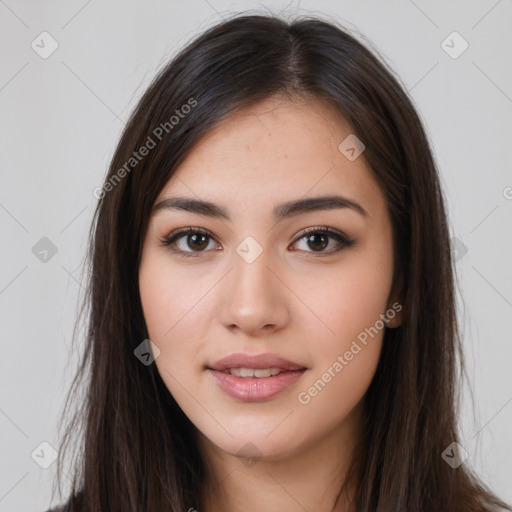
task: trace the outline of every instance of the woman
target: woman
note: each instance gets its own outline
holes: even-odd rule
[[[480,482],[467,466],[456,428],[457,367],[462,361],[454,303],[454,282],[445,207],[429,143],[413,105],[389,69],[353,37],[334,24],[309,17],[289,23],[272,16],[240,16],[216,25],[187,46],[153,81],[126,125],[103,186],[94,192],[99,201],[91,237],[91,272],[87,346],[72,391],[76,392],[88,368],[87,397],[68,428],[59,457],[59,473],[76,427],[83,425],[83,451],[74,462],[73,493],[63,511],[191,511],[284,510],[389,512],[512,510]]]

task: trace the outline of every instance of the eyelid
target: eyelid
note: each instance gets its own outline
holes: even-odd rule
[[[306,235],[310,233],[315,233],[319,232],[324,233],[341,238],[345,243],[349,244],[355,241],[342,232],[336,229],[332,228],[328,226],[324,226],[318,225],[320,226],[315,226],[303,229],[297,235],[293,243],[297,242],[298,240],[302,238]]]
[[[161,239],[162,242],[167,242],[172,239],[177,237],[178,235],[191,233],[190,234],[198,233],[215,239],[215,236],[209,231],[203,228],[196,227],[190,226],[186,226],[188,227],[179,228],[173,231],[168,235]]]

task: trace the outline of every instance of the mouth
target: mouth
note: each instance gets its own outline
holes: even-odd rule
[[[290,370],[285,370],[281,368],[272,367],[272,368],[259,369],[251,368],[238,367],[236,368],[229,368],[221,371],[225,373],[233,375],[237,377],[246,378],[266,378],[278,375],[284,372]]]
[[[207,368],[222,372],[226,370],[258,370],[273,371],[280,370],[278,372],[300,370],[305,369],[305,367],[299,364],[283,358],[275,354],[269,353],[254,355],[243,353],[234,353],[220,359]]]
[[[245,402],[259,402],[268,400],[288,389],[300,379],[307,369],[299,364],[284,359],[274,354],[263,354],[256,356],[241,353],[228,356],[207,367],[208,372],[222,391],[232,398]]]

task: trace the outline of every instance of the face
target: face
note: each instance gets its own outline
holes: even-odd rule
[[[385,198],[362,155],[354,159],[348,143],[337,148],[351,133],[350,127],[332,109],[316,100],[291,100],[275,97],[237,112],[199,141],[157,197],[144,243],[139,275],[141,301],[150,339],[161,352],[154,362],[170,393],[207,442],[228,454],[281,459],[309,448],[327,437],[343,436],[357,427],[363,397],[375,373],[385,329],[398,326],[400,308],[390,295],[393,272],[392,230]],[[177,197],[197,202],[166,201]],[[339,196],[329,201],[310,200]]]

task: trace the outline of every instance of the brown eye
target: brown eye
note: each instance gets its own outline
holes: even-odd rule
[[[169,247],[174,252],[185,257],[191,257],[200,256],[208,247],[210,242],[214,242],[212,235],[206,231],[196,228],[185,228],[173,232],[162,240],[162,244]]]
[[[326,234],[316,233],[318,234],[308,235],[307,242],[312,249],[321,251],[325,249],[328,245],[329,238]]]
[[[304,247],[298,249],[304,252],[317,253],[320,255],[326,254],[327,255],[335,253],[347,247],[352,247],[356,242],[340,232],[334,231],[328,227],[314,227],[303,231],[295,243],[296,244],[304,239],[305,241]],[[331,240],[335,241],[334,247],[327,251],[326,249],[330,244]]]
[[[187,244],[191,249],[200,250],[200,251],[206,248],[208,244],[208,236],[198,233],[193,234],[186,235]]]

